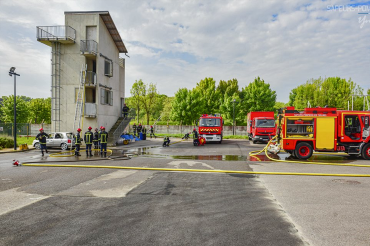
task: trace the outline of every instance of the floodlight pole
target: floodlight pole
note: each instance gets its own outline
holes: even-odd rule
[[[9,72],[9,76],[15,75],[14,76],[14,127],[14,131],[13,136],[14,134],[14,150],[17,150],[17,144],[16,137],[17,133],[16,120],[16,76],[21,76],[13,71],[15,71],[15,69],[16,68],[12,67]]]

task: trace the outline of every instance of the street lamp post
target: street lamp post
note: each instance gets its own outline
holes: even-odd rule
[[[14,135],[14,150],[18,149],[17,148],[16,137],[17,132],[16,121],[16,76],[20,76],[20,74],[15,73],[15,67],[11,67],[9,71],[9,76],[13,76],[14,74]]]
[[[236,100],[234,98],[233,103],[233,135],[235,135],[235,104]]]

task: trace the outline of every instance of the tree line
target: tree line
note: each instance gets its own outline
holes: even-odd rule
[[[367,109],[367,101],[369,97],[364,97],[364,95],[370,95],[370,89],[365,90],[355,83],[350,79],[347,80],[339,77],[334,77],[311,79],[291,90],[288,103],[276,102],[276,91],[272,90],[269,83],[258,77],[244,87],[239,89],[238,79],[232,79],[225,81],[221,79],[217,85],[213,78],[206,78],[197,83],[193,89],[181,88],[176,92],[174,98],[159,94],[154,83],[147,84],[140,80],[135,82],[131,90],[131,97],[126,100],[129,107],[134,108],[136,113],[138,122],[145,117],[146,122],[159,119],[162,121],[173,121],[184,124],[193,124],[199,118],[201,114],[208,114],[221,113],[227,125],[232,125],[234,116],[237,125],[242,125],[246,123],[246,115],[252,111],[273,111],[277,112],[277,109],[289,106],[295,106],[296,109],[301,110],[307,107],[334,107],[345,110],[350,106],[352,109],[352,95],[358,95],[353,97],[353,106],[354,110],[360,110]]]
[[[303,109],[309,106],[312,107],[335,107],[339,109],[347,110],[350,104],[350,111],[352,108],[352,95],[357,95],[353,97],[353,110],[360,110],[367,109],[367,101],[369,97],[365,98],[365,105],[364,102],[364,95],[370,95],[370,88],[366,91],[350,79],[348,80],[338,77],[330,77],[322,79],[321,77],[317,79],[310,79],[304,84],[298,86],[290,92],[288,105],[294,106],[298,109]]]
[[[51,98],[37,98],[33,99],[29,97],[23,96],[16,96],[16,119],[17,123],[28,123],[39,124],[43,122],[47,124],[51,123]],[[0,122],[7,123],[14,123],[14,95],[9,96],[4,96],[1,98],[0,109]]]
[[[212,78],[206,78],[197,83],[194,89],[182,88],[176,92],[174,97],[168,97],[165,95],[161,95],[157,92],[156,85],[152,84],[146,84],[141,80],[135,81],[130,92],[132,96],[127,99],[126,103],[130,108],[134,108],[136,113],[138,122],[144,114],[148,125],[150,120],[155,120],[159,118],[162,121],[176,121],[182,124],[194,124],[201,114],[213,114],[218,113],[222,114],[227,123],[231,124],[235,116],[235,124],[242,124],[245,120],[247,113],[251,111],[269,111],[273,110],[276,102],[276,92],[271,89],[269,84],[259,77],[246,86],[240,89],[237,78],[226,81],[222,80],[216,86],[216,81]]]

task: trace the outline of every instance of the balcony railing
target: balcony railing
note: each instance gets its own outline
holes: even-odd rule
[[[98,45],[96,41],[92,40],[81,40],[80,43],[80,50],[82,53],[95,54],[95,56],[98,52]]]
[[[86,72],[86,76],[85,85],[88,86],[96,86],[97,82],[96,76],[97,77],[95,72],[89,71]]]
[[[119,65],[124,68],[125,66],[125,59],[120,57],[119,58]]]
[[[96,107],[97,108],[95,103],[85,103],[85,108],[84,113],[85,117],[96,117],[97,113]]]
[[[76,30],[69,26],[38,26],[37,29],[37,39],[40,40],[63,41],[61,40],[71,41],[75,42],[76,36]]]

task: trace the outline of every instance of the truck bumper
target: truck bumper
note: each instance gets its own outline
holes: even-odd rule
[[[271,136],[256,136],[251,139],[254,141],[262,141],[267,142],[274,136],[269,137]]]
[[[206,140],[206,142],[220,142],[222,140],[221,135],[212,135],[204,134],[200,134],[200,136],[204,137]]]

